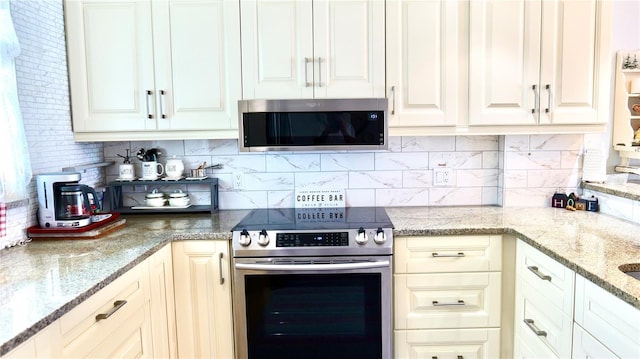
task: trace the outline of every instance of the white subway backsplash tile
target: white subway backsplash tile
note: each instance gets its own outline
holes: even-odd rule
[[[223,169],[209,169],[208,174],[219,179],[220,209],[265,207],[280,208],[294,205],[295,189],[345,189],[347,206],[372,206],[376,205],[397,206],[492,205],[517,206],[549,205],[547,200],[557,188],[574,188],[579,185],[581,173],[580,152],[577,148],[582,135],[518,135],[514,136],[475,136],[391,137],[388,151],[343,151],[239,153],[236,140],[199,140],[189,141],[123,142],[105,145],[105,156],[113,156],[128,146],[132,148],[154,145],[164,148],[183,149],[186,170],[193,168],[205,161],[209,164],[222,163]],[[433,186],[433,168],[442,164],[452,169],[452,177],[448,186]],[[233,187],[232,176],[238,173],[244,174],[244,187],[240,190]],[[567,149],[562,148],[562,143],[567,143]],[[115,170],[109,170],[112,176],[116,174]]]
[[[361,170],[375,170],[374,163],[376,153],[361,153],[355,152],[357,153],[323,153],[320,157],[320,167],[322,171],[338,171]]]

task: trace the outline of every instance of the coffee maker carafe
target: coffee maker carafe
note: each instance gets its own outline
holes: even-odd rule
[[[98,198],[93,188],[79,183],[80,179],[80,173],[64,172],[56,172],[37,175],[36,179],[38,199],[39,204],[38,213],[39,224],[41,228],[78,227],[83,227],[91,224],[91,216],[93,211],[100,208]]]

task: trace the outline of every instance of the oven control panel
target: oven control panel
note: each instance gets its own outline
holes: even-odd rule
[[[276,233],[276,247],[303,247],[326,246],[349,246],[349,236],[348,232],[337,232],[315,233],[304,233],[289,232],[285,233]]]

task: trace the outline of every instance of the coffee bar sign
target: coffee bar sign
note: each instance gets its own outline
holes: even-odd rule
[[[306,190],[295,190],[295,208],[345,208],[345,189],[328,189],[310,190],[304,189]]]

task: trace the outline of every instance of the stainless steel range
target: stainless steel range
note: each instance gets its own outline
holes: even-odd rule
[[[332,209],[263,209],[252,211],[233,229],[234,309],[236,349],[238,358],[260,359],[265,358],[392,358],[392,280],[393,226],[384,208],[364,207]]]

